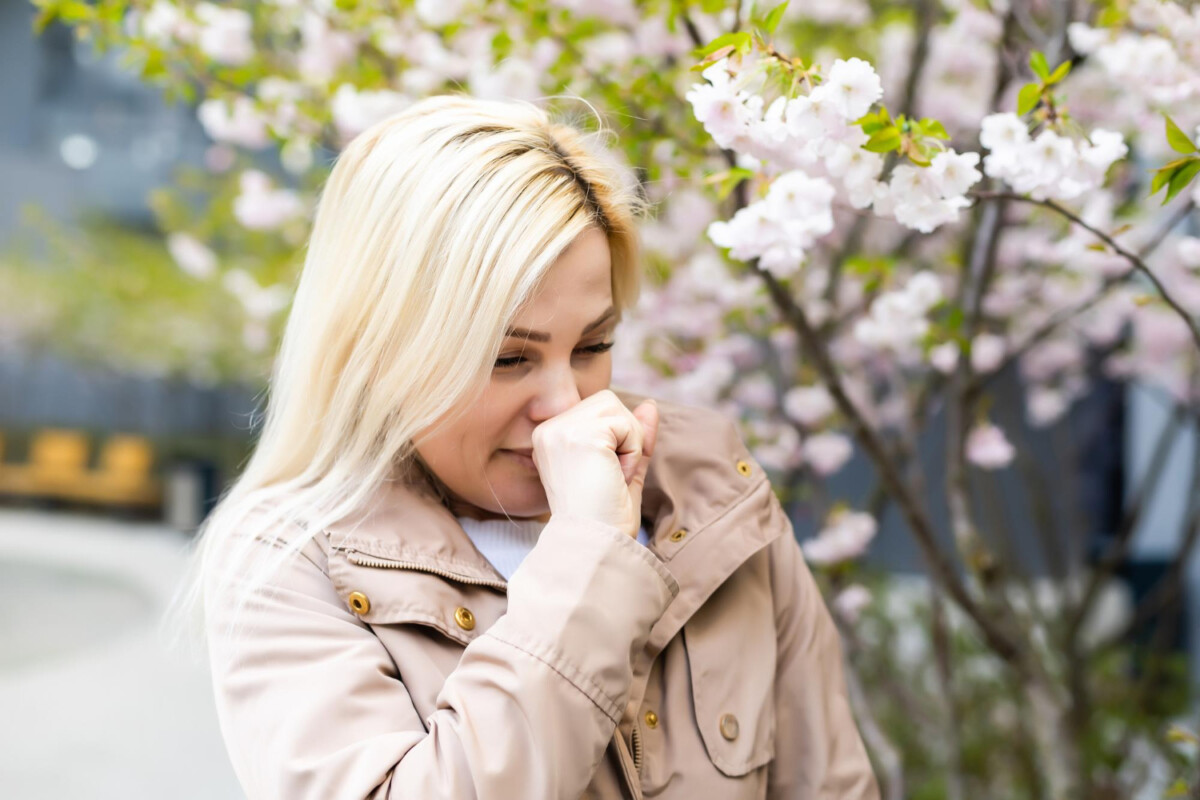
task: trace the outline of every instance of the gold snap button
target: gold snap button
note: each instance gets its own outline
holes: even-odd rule
[[[455,620],[459,627],[467,631],[472,630],[475,626],[475,619],[472,612],[468,609],[464,607],[458,607],[454,614]]]
[[[652,729],[656,728],[658,724],[658,715],[652,710],[646,710],[644,717],[645,721],[648,727]]]
[[[688,533],[687,529],[682,528],[676,530],[669,535],[669,540],[673,542],[678,542],[682,540]]]
[[[719,728],[722,736],[726,739],[731,741],[737,738],[739,731],[739,725],[736,717],[732,713],[727,713],[721,716],[719,723]]]
[[[752,471],[750,464],[744,460],[737,460],[736,467],[737,471],[743,476],[749,476]]]
[[[348,599],[350,607],[356,614],[362,615],[367,613],[370,609],[370,602],[366,595],[360,592],[356,591],[349,594]]]

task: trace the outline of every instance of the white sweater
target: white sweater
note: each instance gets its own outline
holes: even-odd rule
[[[507,580],[536,543],[546,523],[539,520],[500,519],[480,520],[459,516],[458,520],[476,547],[497,570]],[[638,541],[644,545],[648,545],[648,534],[643,524],[638,533]]]

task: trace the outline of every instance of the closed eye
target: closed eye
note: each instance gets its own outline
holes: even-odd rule
[[[602,354],[610,349],[614,346],[615,342],[608,342],[579,348],[577,348],[575,352],[586,357]],[[502,369],[516,366],[526,360],[524,356],[515,356],[511,357],[498,358],[495,363],[496,367]]]

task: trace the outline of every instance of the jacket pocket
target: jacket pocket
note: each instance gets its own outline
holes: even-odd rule
[[[504,612],[506,604],[502,582],[457,572],[450,568],[347,548],[335,547],[329,552],[329,575],[336,591],[351,612],[371,626],[412,624],[426,626],[463,645],[468,644],[488,629]]]
[[[771,761],[775,755],[776,708],[775,695],[776,639],[773,604],[765,558],[754,557],[735,572],[683,626],[683,639],[688,661],[696,723],[710,760],[721,773],[730,777],[742,776]]]

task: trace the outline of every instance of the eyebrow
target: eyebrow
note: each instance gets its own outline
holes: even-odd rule
[[[515,337],[537,342],[546,343],[552,339],[549,333],[521,328],[508,328],[504,334],[508,337]],[[581,335],[585,335],[601,325],[615,314],[615,306],[609,306],[599,317],[585,326]]]

